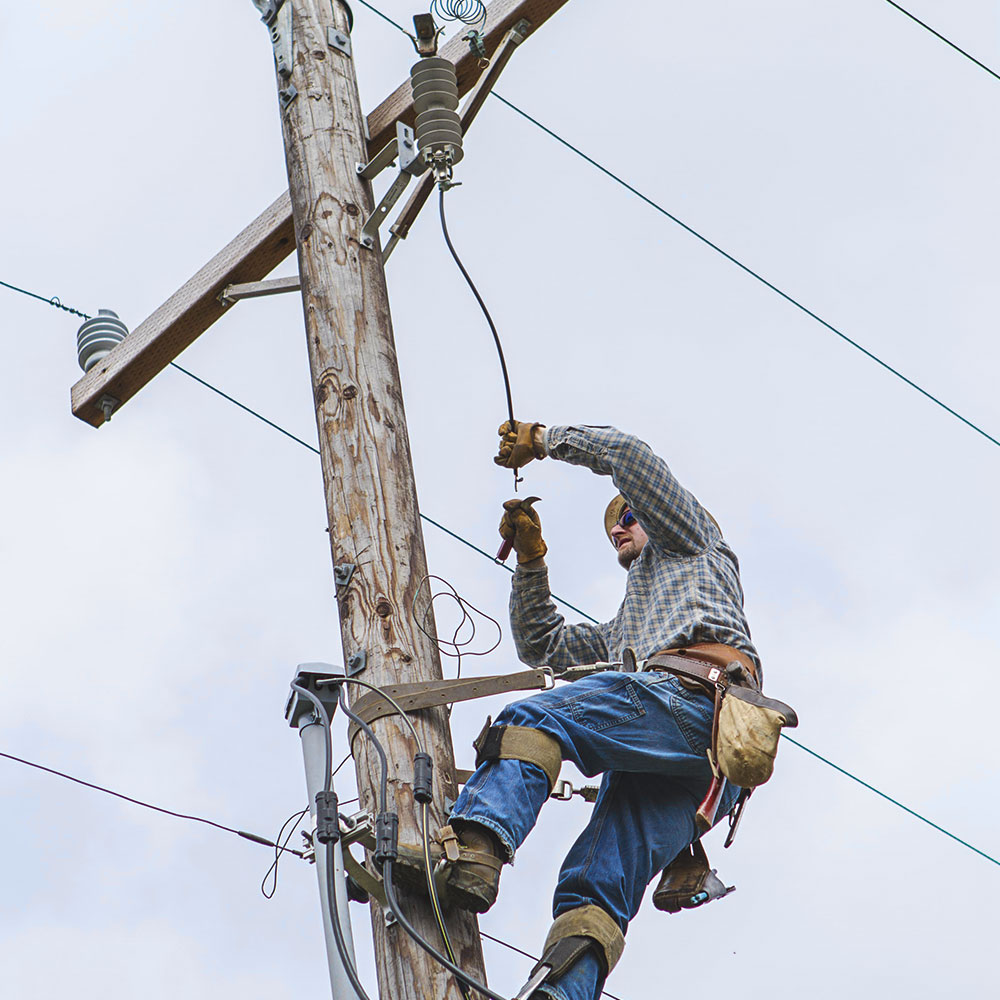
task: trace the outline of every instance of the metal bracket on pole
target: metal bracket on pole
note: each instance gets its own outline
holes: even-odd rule
[[[354,563],[341,563],[334,566],[334,575],[335,585],[339,588],[348,586],[353,576],[356,566]]]
[[[374,249],[380,226],[407,186],[412,176],[418,176],[427,170],[428,164],[418,153],[413,129],[400,122],[396,122],[396,136],[367,164],[358,163],[356,168],[359,176],[369,181],[398,159],[400,172],[362,228],[360,244],[369,249]]]
[[[352,654],[347,661],[347,675],[352,677],[364,671],[367,665],[367,653],[364,649]]]
[[[290,78],[292,71],[292,3],[287,0],[253,0],[255,6],[261,13],[261,19],[268,28],[271,39],[277,71],[283,79]]]
[[[282,79],[288,81],[292,74],[293,64],[293,5],[291,0],[251,0],[261,14],[261,19],[267,26],[271,40],[277,72]],[[287,86],[278,92],[279,100],[282,109],[286,109],[298,94],[297,88],[289,82]]]
[[[343,53],[350,58],[352,55],[352,46],[350,36],[344,32],[339,30],[333,26],[329,26],[327,31],[328,45],[333,48]]]

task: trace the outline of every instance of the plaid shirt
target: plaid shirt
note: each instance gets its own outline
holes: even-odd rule
[[[760,667],[744,613],[737,558],[704,508],[676,479],[666,464],[641,440],[610,427],[573,426],[547,428],[546,445],[551,458],[586,467],[598,475],[609,475],[650,539],[629,569],[624,600],[614,618],[606,624],[567,624],[551,599],[547,569],[516,569],[510,603],[512,633],[520,660],[529,665],[546,665],[558,669],[580,664],[621,661],[624,648],[632,647],[640,659],[666,648],[678,648],[701,642],[722,643],[743,651]]]

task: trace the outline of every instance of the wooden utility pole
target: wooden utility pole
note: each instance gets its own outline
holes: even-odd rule
[[[375,208],[369,183],[358,176],[356,164],[373,160],[401,123],[412,127],[416,113],[407,79],[365,118],[359,102],[347,6],[340,0],[252,0],[272,23],[272,41],[291,24],[291,44],[275,45],[277,80],[290,191],[275,201],[72,387],[72,410],[81,419],[98,428],[242,298],[301,289],[304,311],[345,663],[361,679],[378,686],[442,678],[437,645],[416,626],[416,615],[433,632],[433,615],[412,605],[427,571],[390,316],[381,248],[361,246],[361,229]],[[563,7],[568,0],[492,0],[477,53],[457,34],[440,52],[456,64],[459,95],[472,93],[461,116],[467,128],[511,53],[511,36],[533,32]],[[460,1000],[455,980],[373,904],[371,908],[380,994],[384,1000]],[[389,753],[391,807],[399,814],[400,843],[420,844],[411,787],[414,746],[398,719],[390,715],[371,723]],[[457,798],[453,750],[444,708],[416,711],[411,718],[435,764],[433,824],[442,823],[444,800]],[[486,981],[477,923],[472,915],[452,910],[445,915],[459,966],[482,982]],[[353,743],[363,808],[374,811],[377,760],[362,737]],[[400,902],[414,926],[440,950],[440,935],[424,897],[399,890]],[[394,230],[404,238],[431,191],[425,176],[403,210]],[[299,279],[262,279],[297,248]],[[483,74],[483,54],[494,62]]]
[[[375,685],[442,678],[437,646],[416,627],[413,601],[427,570],[381,252],[360,245],[361,228],[375,207],[369,184],[359,178],[355,165],[366,160],[364,124],[352,54],[329,44],[330,33],[349,39],[348,12],[339,0],[293,0],[293,74],[278,78],[279,91],[293,84],[298,95],[283,107],[282,121],[334,566],[351,563],[357,568],[338,594],[344,662],[363,654],[367,666],[359,676]],[[381,911],[371,907],[380,995],[395,1000],[461,997],[454,979],[396,925],[387,927]],[[373,724],[389,758],[391,795],[400,820],[400,842],[421,843],[411,785],[415,745],[400,720],[390,716]],[[453,749],[445,710],[419,712],[413,720],[435,762],[434,823],[442,824],[441,803],[456,796]],[[476,921],[469,914],[451,912],[448,924],[459,965],[484,982],[485,971]],[[375,809],[378,760],[362,738],[354,743],[362,808]],[[441,943],[428,903],[420,896],[400,894],[414,925],[432,942]]]

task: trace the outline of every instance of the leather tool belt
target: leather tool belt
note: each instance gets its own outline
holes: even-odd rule
[[[707,831],[714,823],[726,778],[743,790],[730,819],[730,834],[726,842],[727,848],[731,842],[744,805],[754,787],[767,781],[771,775],[781,727],[798,725],[795,712],[784,703],[765,697],[761,691],[753,663],[742,652],[723,645],[706,644],[693,649],[663,650],[646,660],[642,669],[660,671],[676,675],[683,685],[703,691],[713,697],[714,705],[710,744],[707,753],[713,776],[709,789],[696,814],[696,824],[701,832]]]

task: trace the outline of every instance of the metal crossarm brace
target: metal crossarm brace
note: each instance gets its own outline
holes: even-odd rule
[[[428,169],[428,163],[419,156],[414,132],[409,126],[396,122],[397,136],[381,150],[372,161],[366,164],[357,163],[358,176],[370,181],[394,161],[399,160],[399,174],[363,226],[360,243],[370,250],[374,248],[380,226],[407,186],[411,177],[420,175]]]
[[[228,306],[242,299],[266,296],[300,290],[301,284],[298,274],[291,276],[261,281],[228,285],[220,295],[219,299],[223,306]]]

